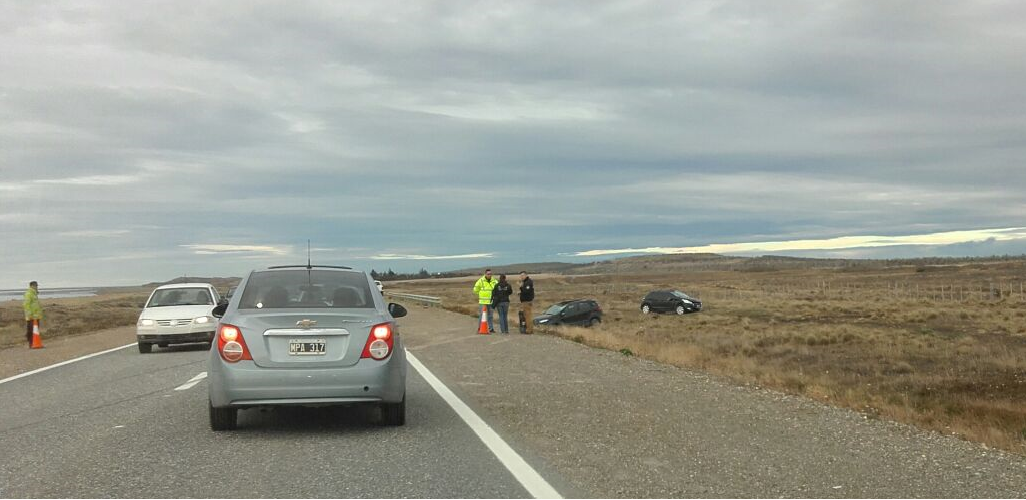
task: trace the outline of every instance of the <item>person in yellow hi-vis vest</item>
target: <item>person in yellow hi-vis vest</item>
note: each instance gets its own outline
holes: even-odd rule
[[[487,313],[487,324],[489,333],[494,333],[493,318],[492,292],[497,284],[497,280],[493,279],[491,269],[486,269],[484,275],[475,284],[473,290],[477,295],[479,300],[478,307],[485,306]]]
[[[26,334],[29,347],[32,347],[33,327],[33,321],[41,321],[43,316],[41,306],[38,299],[38,283],[35,281],[30,282],[29,287],[24,296],[23,305],[27,327]]]

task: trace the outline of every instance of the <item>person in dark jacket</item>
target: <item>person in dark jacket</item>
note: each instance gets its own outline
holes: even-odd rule
[[[532,305],[535,295],[535,288],[532,280],[525,271],[520,271],[520,285],[519,296],[521,304],[521,312],[523,312],[525,324],[525,329],[524,333],[529,334],[533,333],[533,322]]]
[[[509,283],[505,274],[500,274],[498,283],[495,287],[492,294],[493,300],[499,316],[499,321],[500,333],[509,335],[508,324],[508,313],[510,302],[510,297],[514,291]]]

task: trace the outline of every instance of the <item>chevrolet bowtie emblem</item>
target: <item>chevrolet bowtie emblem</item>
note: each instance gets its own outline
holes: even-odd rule
[[[297,321],[296,325],[301,328],[306,329],[308,329],[317,324],[317,321],[310,320],[308,319],[302,319],[304,320]]]

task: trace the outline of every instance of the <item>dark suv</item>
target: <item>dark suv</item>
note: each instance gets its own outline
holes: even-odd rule
[[[641,305],[641,310],[644,314],[648,314],[652,312],[673,312],[679,315],[696,312],[702,309],[702,302],[678,290],[660,290],[649,292],[643,299]]]
[[[561,302],[551,306],[534,319],[534,324],[547,326],[562,325],[592,326],[601,322],[602,314],[602,309],[596,301],[588,299],[582,300],[573,300]]]

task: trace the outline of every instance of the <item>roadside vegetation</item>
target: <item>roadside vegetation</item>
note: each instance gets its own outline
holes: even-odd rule
[[[83,297],[59,299],[41,299],[44,315],[41,326],[45,346],[46,339],[92,332],[106,329],[132,325],[136,323],[143,304],[152,289],[137,291],[122,291],[91,297]],[[0,302],[0,347],[25,344],[25,323],[21,300]]]
[[[801,395],[862,412],[869,417],[905,422],[1026,455],[1026,300],[1022,289],[1026,276],[1026,260],[1012,259],[1005,261],[811,269],[796,268],[731,271],[682,270],[660,271],[658,261],[639,271],[586,276],[537,275],[536,312],[557,301],[575,298],[597,298],[605,313],[603,324],[593,328],[558,327],[540,331],[592,346],[729,377],[734,380]],[[469,315],[479,314],[470,287],[474,278],[393,283],[391,291],[440,296],[446,308]],[[704,311],[687,315],[643,315],[638,308],[646,291],[673,287],[703,299]],[[516,318],[515,298],[510,317]]]

